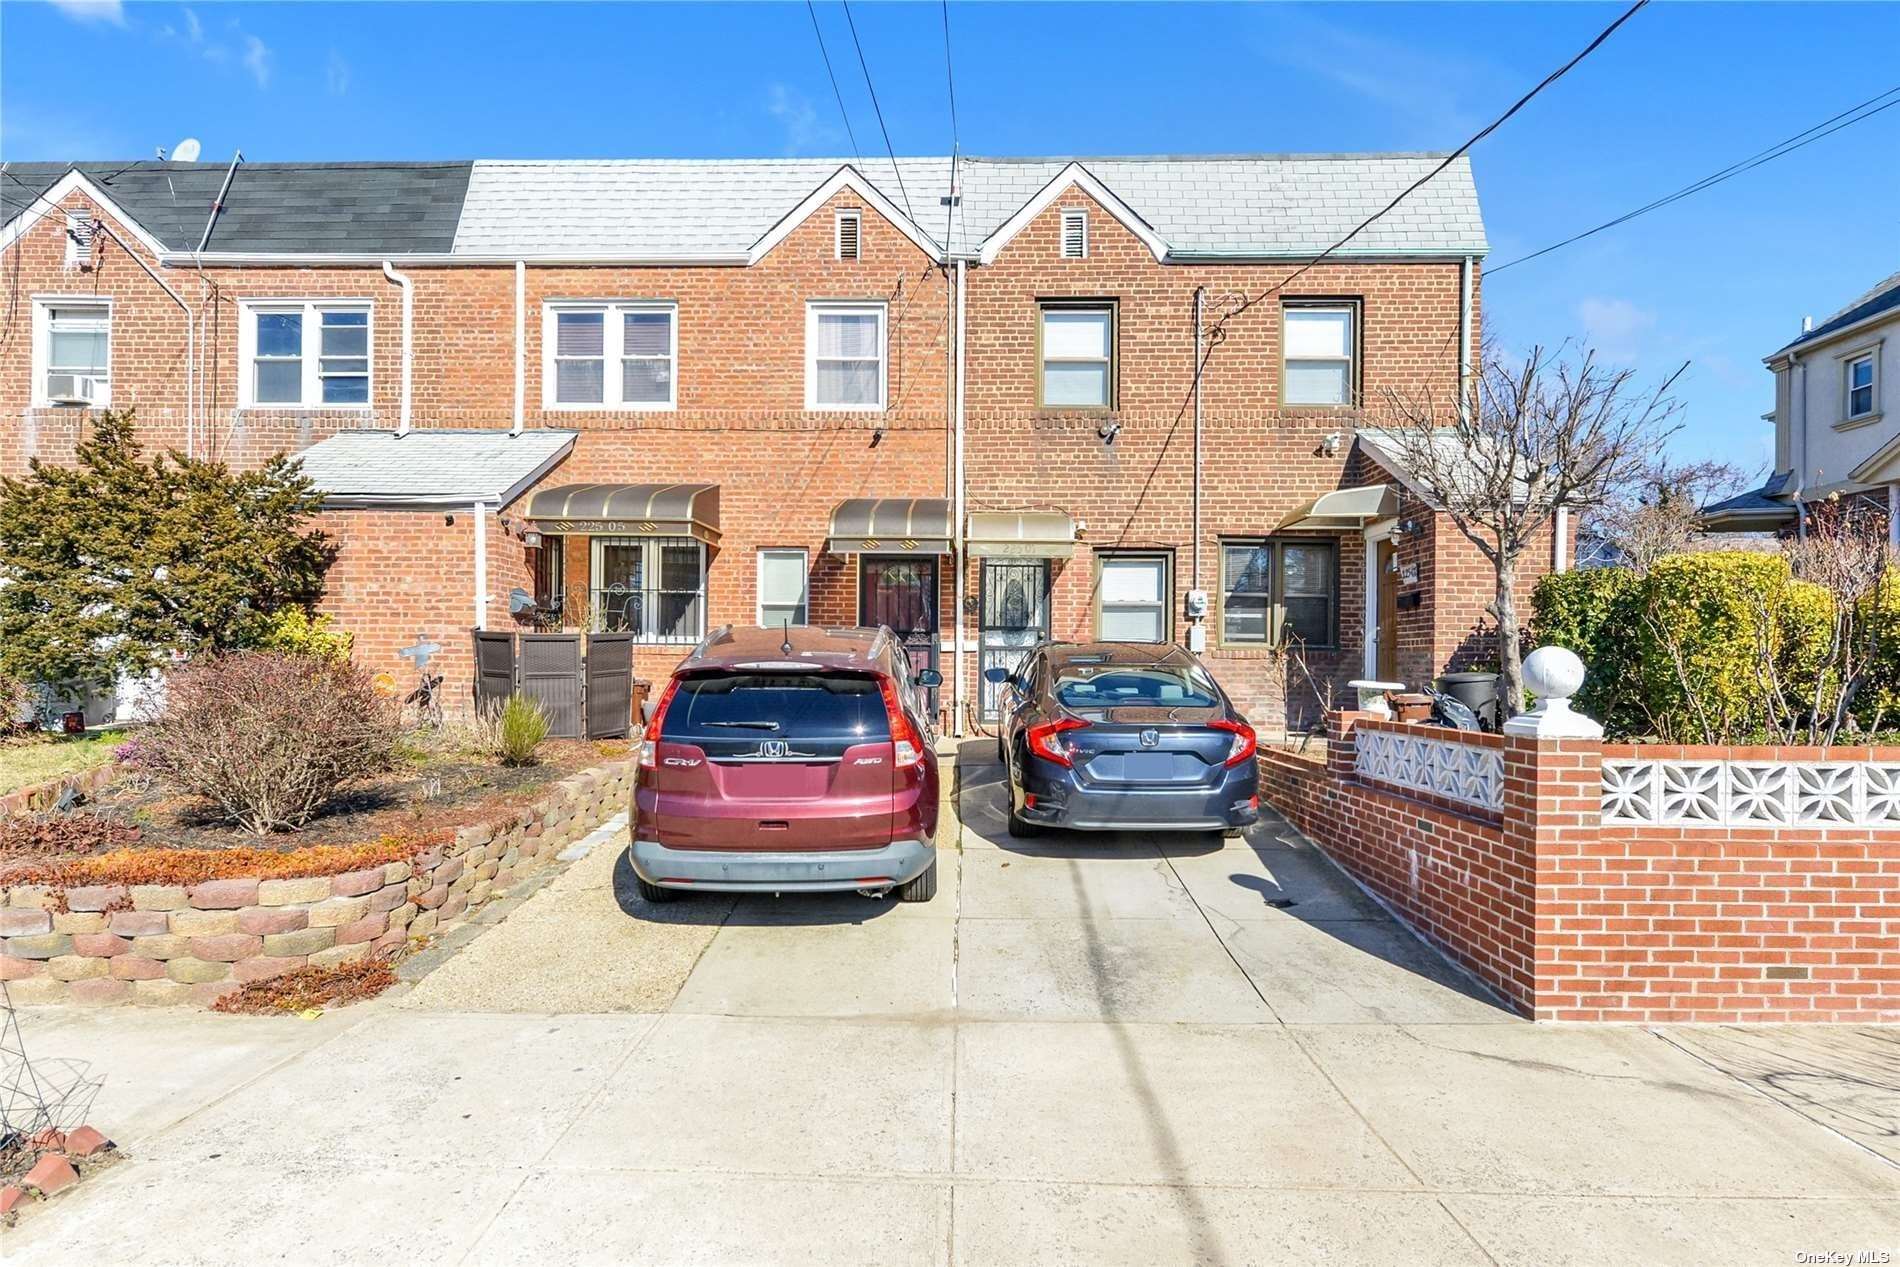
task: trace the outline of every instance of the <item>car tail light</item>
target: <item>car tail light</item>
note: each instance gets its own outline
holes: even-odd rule
[[[1253,757],[1257,750],[1257,739],[1255,730],[1244,721],[1231,721],[1222,719],[1209,722],[1210,728],[1231,733],[1234,737],[1231,750],[1225,761],[1225,766],[1233,766]]]
[[[653,711],[643,736],[643,744],[639,760],[640,767],[646,769],[657,769],[657,749],[665,713],[678,690],[681,680],[675,676],[669,682]]]
[[[1027,744],[1030,751],[1036,755],[1065,767],[1072,767],[1072,761],[1067,746],[1060,737],[1065,732],[1085,728],[1089,723],[1078,719],[1066,718],[1060,720],[1032,725],[1027,732]]]
[[[879,683],[886,710],[894,748],[894,766],[903,769],[919,764],[924,758],[922,739],[899,702],[894,681],[890,677],[879,676]]]

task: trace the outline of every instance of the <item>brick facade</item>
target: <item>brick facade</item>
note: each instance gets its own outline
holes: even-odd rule
[[[1504,801],[1499,815],[1439,804],[1354,774],[1355,735],[1360,727],[1432,733],[1350,712],[1334,715],[1324,763],[1282,748],[1261,751],[1262,795],[1408,924],[1527,1015],[1540,1020],[1669,1022],[1900,1021],[1900,833],[1892,829],[1804,823],[1775,828],[1654,827],[1603,823],[1600,810],[1603,757],[1635,755],[1641,749],[1577,740],[1474,737],[1504,754]],[[1786,750],[1787,760],[1817,759],[1820,750]],[[1749,755],[1744,750],[1697,750],[1695,756]],[[1869,759],[1892,760],[1896,753],[1864,749]],[[1855,759],[1837,748],[1830,759]]]
[[[1296,505],[1370,472],[1350,436],[1367,411],[1284,407],[1279,296],[1230,320],[1202,378],[1200,566],[1192,524],[1193,294],[1206,288],[1210,325],[1235,296],[1258,294],[1289,277],[1293,263],[1162,264],[1104,208],[1073,188],[1013,238],[992,263],[967,270],[966,489],[969,510],[1061,509],[1086,525],[1072,557],[1052,565],[1051,624],[1055,637],[1094,637],[1098,553],[1111,548],[1159,550],[1171,558],[1172,637],[1186,641],[1185,593],[1198,587],[1214,598],[1205,659],[1263,730],[1320,717],[1365,670],[1366,546],[1357,533],[1319,535],[1337,544],[1334,645],[1311,649],[1302,665],[1261,647],[1223,645],[1220,635],[1221,541],[1270,535]],[[541,483],[706,481],[721,486],[720,543],[708,551],[706,607],[710,624],[756,620],[758,549],[806,549],[813,621],[856,623],[860,562],[824,551],[829,512],[843,498],[950,496],[953,289],[932,257],[847,187],[751,267],[528,266],[525,275],[524,425],[577,429],[575,448]],[[395,426],[401,382],[401,291],[377,266],[164,268],[147,259],[197,313],[202,417],[193,449],[247,467],[348,428]],[[112,403],[137,407],[143,437],[153,446],[185,447],[183,314],[115,242],[102,239],[92,269],[65,267],[63,224],[48,216],[6,254],[17,298],[0,349],[0,474],[20,472],[29,458],[69,461],[84,413],[30,408],[31,296],[97,294],[113,298]],[[322,525],[342,546],[325,605],[353,633],[365,664],[406,675],[394,652],[422,632],[446,644],[449,699],[467,698],[474,578],[472,511],[373,510],[327,512]],[[413,285],[412,413],[416,427],[506,428],[515,411],[515,269],[510,265],[409,265],[400,266]],[[1368,403],[1389,389],[1451,391],[1458,372],[1460,262],[1328,261],[1296,279],[1288,295],[1350,299],[1360,307],[1357,389]],[[666,300],[678,309],[677,408],[654,411],[543,409],[542,305],[557,299]],[[240,304],[259,299],[365,299],[373,309],[371,405],[363,409],[237,409]],[[1420,507],[1399,558],[1420,598],[1400,613],[1401,672],[1411,681],[1488,656],[1489,570],[1451,526]],[[822,297],[888,304],[887,408],[872,414],[805,410],[805,303]],[[1116,409],[1106,414],[1037,408],[1039,300],[1077,296],[1116,303]],[[508,591],[532,586],[525,496],[499,509],[488,530],[488,627],[508,628]],[[833,209],[863,208],[861,259],[834,259]],[[940,565],[942,668],[950,675],[957,572],[947,557]],[[1089,211],[1089,258],[1060,258],[1060,212]],[[964,562],[963,645],[974,650],[981,564]],[[566,542],[570,602],[589,587],[586,541]],[[637,652],[636,673],[662,677],[684,648],[652,645]],[[978,663],[968,655],[964,688],[975,701]],[[1551,563],[1547,556],[1526,565],[1526,585]],[[65,205],[91,206],[81,189]]]

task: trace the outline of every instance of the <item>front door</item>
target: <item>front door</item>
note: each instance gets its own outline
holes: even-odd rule
[[[980,580],[979,669],[982,721],[1000,721],[1002,685],[980,679],[983,671],[996,666],[1013,673],[1030,649],[1049,635],[1049,565],[1046,560],[983,559]]]
[[[860,624],[867,627],[888,626],[898,633],[915,671],[938,666],[938,563],[934,556],[920,558],[860,555]],[[931,694],[933,713],[935,708],[935,690]]]
[[[1396,545],[1389,537],[1375,542],[1375,592],[1376,596],[1375,631],[1376,648],[1375,675],[1379,681],[1398,681],[1398,637],[1397,602],[1399,583],[1396,562]]]

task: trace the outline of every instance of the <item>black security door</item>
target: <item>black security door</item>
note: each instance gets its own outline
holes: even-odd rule
[[[886,624],[900,636],[914,669],[937,668],[939,639],[937,614],[938,566],[935,556],[920,558],[873,556],[861,556],[860,623],[868,628]],[[936,692],[930,692],[934,709]]]

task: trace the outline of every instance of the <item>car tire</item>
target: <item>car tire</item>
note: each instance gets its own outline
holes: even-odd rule
[[[657,885],[636,876],[637,885],[641,897],[647,902],[656,904],[672,902],[680,896],[679,891]]]
[[[897,894],[899,901],[910,903],[928,902],[935,897],[937,886],[937,864],[934,860],[924,871],[898,887]]]
[[[1008,831],[1011,836],[1026,839],[1040,836],[1043,831],[1042,825],[1020,818],[1012,803],[1008,818]]]

